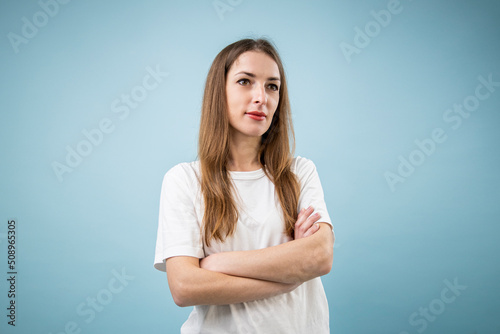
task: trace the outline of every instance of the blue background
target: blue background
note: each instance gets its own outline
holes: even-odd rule
[[[496,87],[455,130],[442,116],[455,104],[463,104],[480,83],[478,76],[500,82],[500,3],[496,1],[458,1],[402,0],[388,23],[378,29],[371,11],[387,10],[389,1],[241,1],[237,0],[131,1],[73,1],[61,5],[45,22],[39,2],[5,0],[0,3],[1,116],[0,140],[0,240],[2,277],[6,277],[7,219],[17,218],[18,273],[17,327],[7,326],[7,280],[0,280],[1,333],[61,333],[71,321],[84,333],[176,333],[192,309],[176,307],[170,295],[165,274],[152,269],[162,175],[178,162],[195,160],[200,108],[204,81],[213,58],[226,45],[244,37],[270,37],[277,45],[287,70],[297,144],[296,154],[312,159],[318,168],[336,234],[334,269],[323,280],[329,302],[332,333],[450,333],[479,334],[500,333],[499,244],[499,191],[500,87]],[[67,145],[73,149],[86,138],[81,131],[95,129],[104,118],[114,126],[79,164],[59,180],[53,168],[54,161],[66,165]],[[149,70],[158,68],[167,74],[125,118],[113,111],[112,102],[140,87]],[[411,159],[419,162],[410,175],[390,188],[385,173],[398,173],[400,158]],[[427,155],[419,154],[415,141],[429,139],[434,128],[441,128],[447,138]],[[350,56],[344,54],[340,45],[355,45],[356,29],[372,29],[369,43]],[[10,33],[23,37],[23,18],[44,25],[15,48],[8,38]],[[106,301],[92,319],[77,312],[78,306],[97,296]],[[110,294],[109,283],[123,270],[130,278],[120,292]],[[463,287],[455,294],[446,290],[446,298],[456,297],[448,304],[441,300],[447,281]],[[432,310],[428,319],[419,313],[425,308]],[[229,6],[219,14],[214,4]]]

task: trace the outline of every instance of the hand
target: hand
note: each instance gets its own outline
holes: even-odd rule
[[[299,212],[297,220],[295,224],[294,235],[295,240],[309,236],[313,234],[319,230],[319,225],[315,224],[321,217],[318,213],[312,214],[315,210],[310,206],[309,208],[303,209]]]
[[[285,286],[284,293],[290,292],[294,290],[302,284],[302,282],[299,282],[295,283],[283,283]]]
[[[202,259],[200,259],[199,264],[200,268],[207,270],[213,271],[217,271],[215,269],[215,262],[216,254],[212,254]]]

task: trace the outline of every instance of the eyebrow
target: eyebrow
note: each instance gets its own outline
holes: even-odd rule
[[[244,74],[250,77],[255,78],[256,76],[255,74],[248,72],[243,71],[236,73],[235,76],[240,74]],[[272,81],[280,81],[280,79],[276,77],[270,77],[268,78],[267,79],[267,80]]]

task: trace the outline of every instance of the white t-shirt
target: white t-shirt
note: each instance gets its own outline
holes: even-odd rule
[[[159,221],[154,266],[158,270],[165,271],[165,259],[175,256],[189,256],[201,258],[218,252],[251,250],[264,248],[284,243],[291,240],[284,232],[284,219],[274,185],[261,169],[248,172],[229,172],[240,200],[236,203],[240,205],[239,217],[234,234],[226,238],[223,243],[212,240],[210,248],[205,244],[201,234],[204,209],[199,180],[199,161],[194,162],[178,164],[168,171],[164,177],[161,191]],[[225,305],[196,305],[181,329],[181,333],[212,333],[216,334],[231,333],[313,333],[318,334],[329,333],[329,315],[328,304],[321,280],[317,277],[302,284],[293,291],[273,297],[249,302]],[[298,211],[311,205],[322,216],[319,221],[332,224],[326,206],[320,180],[313,162],[305,158],[298,157],[293,159],[291,170],[297,175],[301,186]]]

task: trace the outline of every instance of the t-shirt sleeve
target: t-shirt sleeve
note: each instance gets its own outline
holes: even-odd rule
[[[314,208],[314,212],[319,213],[321,217],[317,222],[324,222],[330,224],[333,230],[333,226],[324,198],[324,194],[318,173],[317,172],[315,164],[310,160],[302,157],[296,157],[294,163],[294,169],[301,186],[301,191],[299,199],[298,212],[302,209],[311,206]]]
[[[190,256],[200,258],[204,257],[203,245],[200,230],[200,223],[197,218],[196,211],[196,178],[192,169],[187,163],[175,166],[166,173],[163,180],[160,199],[159,216],[155,254],[154,267],[159,270],[166,271],[165,262],[167,258],[175,256]]]

